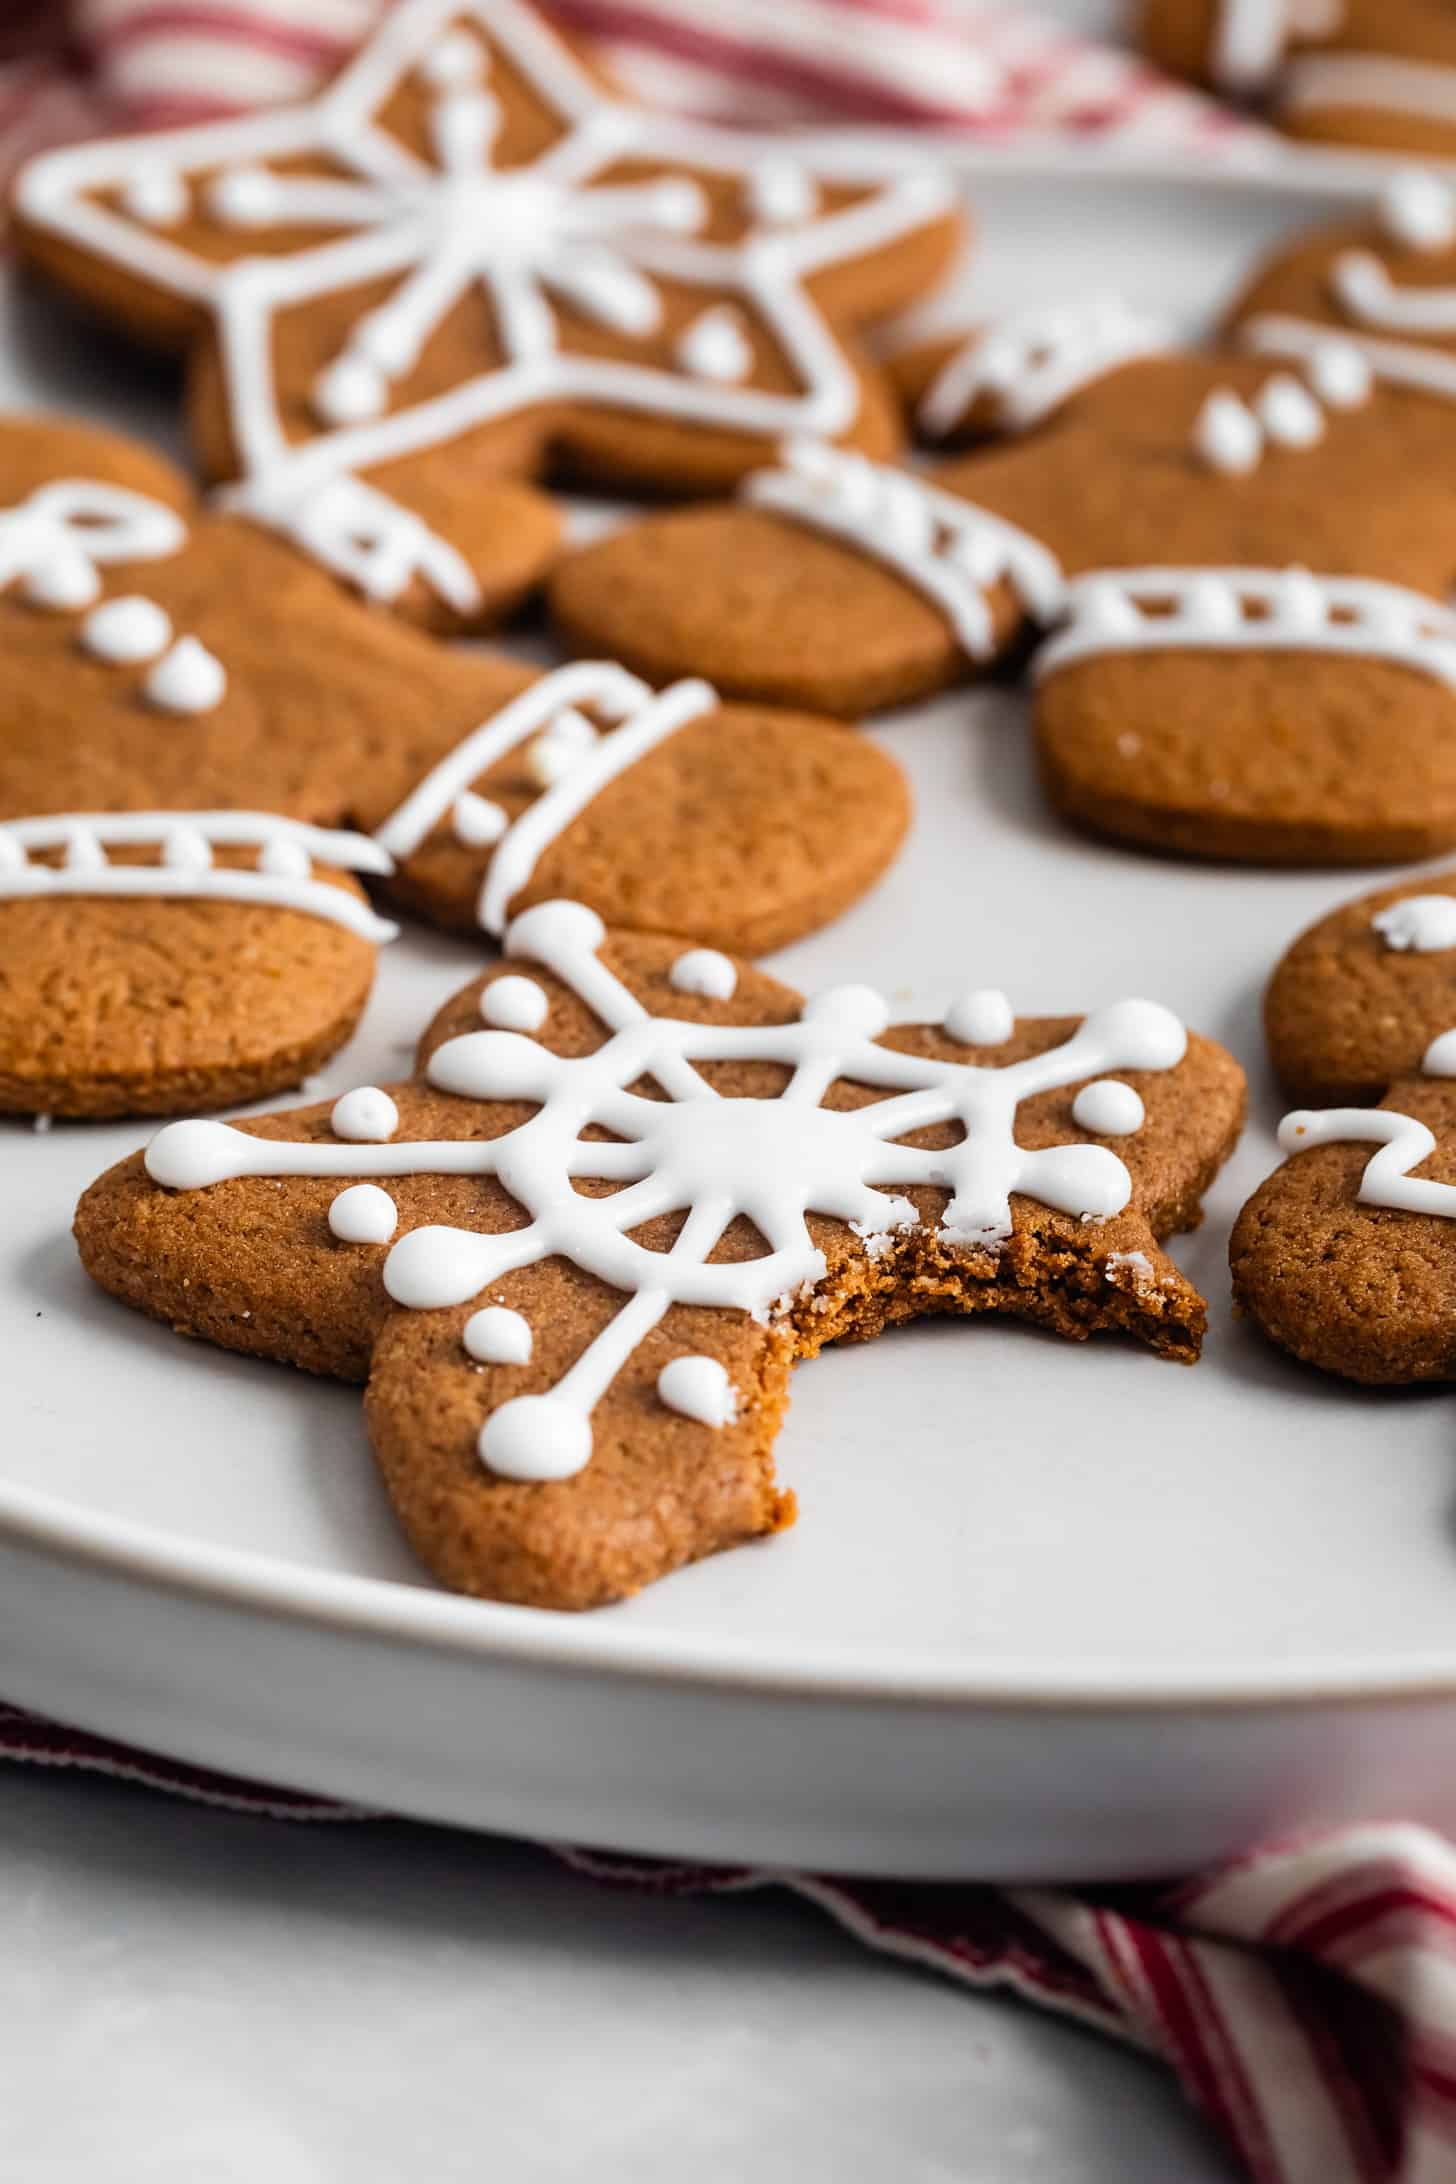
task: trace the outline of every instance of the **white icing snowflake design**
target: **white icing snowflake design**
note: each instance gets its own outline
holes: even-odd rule
[[[352,475],[542,401],[583,400],[756,434],[839,434],[860,404],[855,376],[804,284],[820,268],[886,246],[950,207],[947,185],[926,173],[883,182],[841,209],[821,213],[818,180],[759,141],[641,111],[606,94],[521,0],[402,0],[353,63],[315,101],[262,116],[63,150],[30,163],[18,192],[32,222],[216,312],[247,503],[371,589],[397,591],[415,570],[454,604],[468,606],[475,582],[459,556],[376,489]],[[356,318],[308,392],[317,433],[300,444],[285,425],[273,372],[274,318],[295,304],[367,288],[385,292]],[[398,392],[440,327],[472,293],[483,299],[498,350],[457,386],[396,407]],[[561,311],[627,344],[661,334],[665,286],[704,292],[670,359],[572,352]],[[493,62],[529,85],[550,130],[544,148],[522,161],[496,164],[502,110],[490,87]],[[297,250],[221,261],[192,253],[167,233],[200,208],[223,233],[318,231]],[[710,205],[693,172],[731,180],[748,225],[737,241],[708,240]],[[429,157],[412,151],[379,117],[404,89],[424,97]],[[754,387],[750,324],[789,365],[794,391]],[[655,170],[642,179],[610,179],[625,161]],[[313,158],[327,173],[289,171]]]
[[[495,1409],[481,1430],[480,1457],[491,1471],[524,1480],[570,1477],[591,1457],[592,1411],[639,1343],[675,1303],[735,1309],[767,1320],[823,1278],[827,1266],[805,1223],[810,1212],[847,1222],[876,1257],[920,1218],[904,1187],[934,1186],[950,1194],[938,1233],[948,1244],[994,1250],[1011,1235],[1013,1192],[1094,1222],[1122,1212],[1132,1196],[1127,1167],[1108,1146],[1079,1142],[1032,1150],[1016,1143],[1017,1108],[1025,1098],[1120,1069],[1170,1071],[1186,1054],[1185,1028],[1162,1006],[1131,999],[1094,1012],[1062,1045],[997,1069],[899,1052],[879,1043],[889,1009],[871,988],[849,985],[822,992],[789,1024],[706,1024],[652,1016],[601,960],[602,921],[580,903],[551,903],[523,912],[507,934],[506,953],[542,964],[608,1027],[605,1043],[586,1056],[562,1057],[529,1035],[498,1029],[461,1034],[436,1049],[426,1071],[433,1087],[471,1101],[537,1101],[531,1118],[504,1136],[420,1142],[356,1142],[356,1122],[335,1120],[336,1144],[263,1140],[213,1120],[171,1124],[154,1139],[145,1160],[154,1182],[180,1190],[243,1176],[310,1175],[351,1179],[330,1219],[339,1238],[380,1243],[394,1235],[394,1205],[374,1179],[425,1173],[496,1177],[528,1215],[527,1225],[498,1235],[431,1224],[406,1233],[384,1261],[384,1287],[400,1306],[429,1309],[466,1304],[515,1271],[562,1255],[621,1294],[621,1307],[548,1394],[518,1396]],[[701,1422],[723,1426],[735,1415],[736,1394],[715,1359],[677,1357],[658,1378],[659,1399]],[[779,1063],[790,1074],[774,1099],[722,1097],[697,1065],[737,1060]],[[714,1263],[709,1255],[736,1216],[752,1220],[767,1245],[759,1257]],[[962,995],[947,1022],[979,1021],[1010,1037],[1011,1015],[1001,996]],[[670,1250],[652,1252],[627,1232],[678,1209],[686,1216]],[[842,1080],[869,1086],[886,1096],[851,1111],[824,1106],[829,1087]],[[904,1144],[905,1136],[948,1121],[963,1126],[961,1141],[933,1152]],[[529,1328],[493,1322],[476,1330],[495,1350],[506,1334],[529,1355]],[[620,1186],[593,1198],[574,1188],[583,1177]],[[629,1088],[646,1076],[667,1096],[649,1100]],[[594,1124],[613,1133],[605,1142],[583,1135]]]

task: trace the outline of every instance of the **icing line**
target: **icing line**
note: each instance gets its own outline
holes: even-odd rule
[[[1162,323],[1135,313],[1113,295],[1059,308],[1039,309],[1009,316],[974,334],[943,364],[920,401],[916,418],[926,432],[941,437],[954,430],[983,396],[996,398],[998,424],[1021,432],[1040,422],[1072,395],[1129,362],[1168,348],[1172,334]]]
[[[1389,1208],[1456,1218],[1456,1186],[1415,1176],[1410,1172],[1437,1150],[1437,1139],[1425,1124],[1392,1110],[1347,1108],[1322,1111],[1294,1111],[1282,1120],[1277,1137],[1281,1150],[1290,1155],[1337,1142],[1375,1142],[1380,1148],[1366,1165],[1357,1194],[1360,1202]]]

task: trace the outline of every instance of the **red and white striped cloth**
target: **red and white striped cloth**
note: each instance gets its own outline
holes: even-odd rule
[[[765,124],[818,122],[933,127],[993,143],[1066,134],[1118,147],[1162,147],[1207,157],[1236,151],[1260,132],[1126,53],[1099,46],[1011,5],[977,6],[974,0],[653,0],[540,0],[561,28],[597,41],[623,79],[651,103],[720,120]],[[69,0],[0,0],[0,173],[38,146],[93,130],[199,119],[303,96],[347,57],[389,0]]]
[[[1427,1830],[1392,1822],[1330,1831],[1268,1846],[1179,1884],[1082,1891],[849,1881],[805,1874],[680,1865],[555,1846],[555,1855],[593,1881],[661,1894],[736,1893],[781,1886],[814,1903],[867,1946],[979,1993],[1005,1992],[1139,2047],[1164,2063],[1255,2184],[1446,2184],[1456,2176],[1456,1848]],[[376,1815],[295,1793],[258,1786],[122,1747],[0,1705],[0,1759],[110,1776],[273,1820],[368,1823]]]

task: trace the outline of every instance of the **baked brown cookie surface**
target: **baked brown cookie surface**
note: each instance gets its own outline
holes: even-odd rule
[[[1265,1019],[1271,1056],[1283,1084],[1296,1098],[1352,1104],[1295,1111],[1281,1124],[1280,1145],[1290,1157],[1254,1194],[1234,1227],[1230,1251],[1236,1301],[1277,1343],[1322,1369],[1372,1384],[1456,1377],[1456,961],[1456,874],[1374,892],[1333,912],[1298,938],[1277,967],[1266,994]]]
[[[546,471],[661,493],[723,491],[786,435],[812,431],[884,454],[896,444],[899,420],[881,373],[858,351],[857,329],[910,303],[939,279],[964,237],[952,190],[928,171],[886,180],[833,178],[766,142],[642,111],[613,89],[522,0],[402,0],[334,81],[309,103],[227,122],[67,149],[32,161],[17,183],[15,233],[28,262],[124,329],[188,352],[194,441],[210,477],[237,480],[239,501],[338,572],[437,628],[486,626],[550,563],[556,530],[547,504],[519,481]]]
[[[199,511],[169,466],[114,435],[56,420],[0,419],[0,629],[8,664],[0,758],[0,1110],[65,1114],[165,1112],[259,1096],[297,1082],[349,1033],[368,990],[376,945],[393,934],[345,872],[363,873],[404,908],[449,928],[500,934],[511,912],[565,889],[623,925],[666,928],[751,952],[779,945],[834,916],[876,879],[899,847],[910,816],[905,780],[891,758],[825,719],[722,706],[699,680],[659,692],[607,661],[541,674],[501,657],[447,650],[357,601],[276,534],[240,516]]]
[[[794,1507],[774,1478],[772,1448],[794,1360],[924,1312],[1004,1312],[1074,1338],[1118,1330],[1180,1361],[1197,1356],[1206,1308],[1161,1245],[1200,1218],[1200,1199],[1240,1130],[1244,1080],[1230,1057],[1151,1003],[1121,1002],[1087,1016],[1016,1022],[1003,995],[968,991],[937,1025],[889,1026],[887,1006],[867,987],[842,986],[805,1001],[728,954],[656,936],[609,934],[581,904],[529,909],[510,929],[506,958],[447,1005],[424,1036],[415,1079],[256,1122],[175,1124],[86,1192],[76,1218],[81,1256],[100,1284],[153,1317],[232,1348],[367,1382],[369,1432],[391,1496],[415,1548],[446,1584],[487,1597],[578,1609],[622,1597],[683,1563],[781,1527]]]

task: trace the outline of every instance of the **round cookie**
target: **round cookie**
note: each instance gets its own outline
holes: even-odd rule
[[[1197,1357],[1204,1304],[1161,1249],[1161,1238],[1190,1225],[1243,1120],[1243,1077],[1230,1057],[1151,1003],[1122,1001],[1086,1017],[1016,1021],[1003,995],[967,991],[939,1025],[888,1026],[888,1007],[867,987],[842,986],[805,1001],[740,960],[659,936],[609,934],[583,905],[556,902],[525,911],[507,934],[507,959],[448,1003],[424,1036],[412,1081],[246,1124],[177,1123],[87,1191],[75,1227],[85,1265],[102,1286],[152,1316],[226,1346],[368,1381],[367,1422],[386,1485],[411,1542],[444,1583],[486,1597],[580,1609],[621,1597],[686,1562],[782,1527],[794,1506],[774,1477],[772,1450],[793,1362],[840,1338],[862,1338],[922,1311],[1004,1311],[1073,1338],[1122,1330],[1174,1360]]]
[[[483,627],[545,570],[554,549],[554,518],[520,480],[547,470],[651,491],[714,492],[730,487],[785,435],[813,431],[885,454],[896,444],[897,418],[879,371],[857,352],[855,330],[908,305],[939,279],[964,237],[952,190],[928,170],[883,180],[830,177],[765,142],[641,111],[613,91],[522,0],[401,0],[338,76],[312,100],[274,113],[68,148],[32,160],[17,181],[15,237],[28,262],[123,328],[187,351],[193,436],[209,476],[237,480],[240,503],[374,596],[438,627]]]

